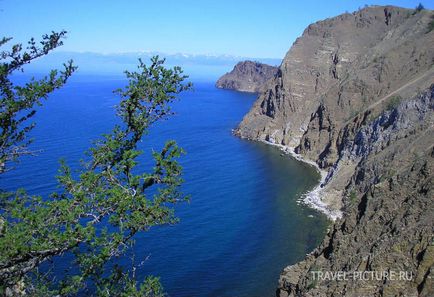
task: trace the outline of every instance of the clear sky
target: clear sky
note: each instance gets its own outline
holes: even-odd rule
[[[68,51],[86,51],[102,53],[112,53],[146,51],[158,51],[168,53],[213,54],[225,54],[248,57],[282,58],[293,42],[303,31],[306,26],[312,22],[337,15],[346,11],[351,12],[367,4],[389,4],[413,8],[421,1],[403,0],[377,1],[339,0],[301,1],[279,0],[218,0],[214,1],[168,0],[151,1],[139,0],[118,1],[110,0],[0,0],[0,23],[2,35],[15,37],[15,41],[25,41],[32,37],[38,37],[53,30],[58,31],[64,29],[70,33],[61,50]],[[427,8],[434,9],[434,1],[425,0],[421,3]]]

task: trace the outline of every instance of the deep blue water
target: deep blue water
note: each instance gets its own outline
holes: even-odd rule
[[[188,153],[180,159],[184,169],[185,183],[182,190],[191,196],[191,201],[177,206],[176,213],[180,220],[180,224],[152,229],[147,233],[137,236],[135,249],[137,262],[148,257],[137,273],[140,278],[150,274],[159,276],[169,296],[273,296],[279,274],[285,266],[301,259],[317,245],[324,235],[327,223],[324,216],[296,202],[300,195],[313,188],[319,177],[312,167],[281,154],[278,149],[259,143],[239,139],[231,134],[231,129],[235,128],[254,102],[255,95],[216,89],[213,82],[195,82],[195,90],[184,94],[174,105],[175,116],[155,127],[143,142],[144,151],[149,154],[152,148],[159,150],[166,139],[175,139]],[[116,77],[76,76],[62,89],[55,92],[38,112],[34,119],[38,126],[31,132],[35,140],[31,148],[40,151],[36,157],[26,157],[10,172],[0,178],[0,187],[8,189],[26,188],[32,194],[47,195],[56,189],[55,177],[61,157],[76,169],[84,152],[99,135],[110,130],[115,120],[114,107],[119,100],[111,91],[123,85],[125,80]]]

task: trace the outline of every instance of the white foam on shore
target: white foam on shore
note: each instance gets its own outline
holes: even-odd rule
[[[302,195],[301,202],[327,215],[327,217],[333,221],[342,217],[341,211],[332,209],[331,207],[324,202],[321,198],[324,194],[324,189],[322,186],[324,183],[327,176],[327,172],[321,169],[316,162],[303,158],[300,154],[295,153],[294,148],[289,147],[271,142],[262,140],[262,142],[279,148],[285,153],[290,155],[297,160],[308,164],[314,167],[319,172],[321,177],[318,185],[312,190]]]

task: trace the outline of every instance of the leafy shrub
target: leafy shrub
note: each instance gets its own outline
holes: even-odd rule
[[[395,109],[401,102],[402,101],[402,97],[398,95],[394,96],[392,96],[388,102],[387,105],[386,109],[389,110]]]
[[[422,5],[420,2],[416,8],[415,7],[416,12],[419,12],[425,9],[423,5]]]
[[[357,201],[357,195],[355,190],[352,190],[349,195],[349,199],[351,204],[354,205]]]
[[[414,15],[421,11],[425,9],[423,5],[420,3],[416,6],[416,7],[413,13],[413,15]]]
[[[434,30],[434,15],[432,15],[431,18],[431,20],[428,24],[427,33],[432,32],[430,31]]]

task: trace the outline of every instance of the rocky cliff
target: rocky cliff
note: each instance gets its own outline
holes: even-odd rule
[[[239,91],[248,92],[258,92],[262,91],[265,87],[266,82],[271,79],[276,75],[278,68],[268,65],[257,62],[249,61],[244,61],[236,64],[234,68],[231,72],[227,73],[217,80],[216,87],[226,89],[231,89]]]
[[[434,245],[433,239],[434,217],[433,191],[434,157],[433,141],[434,137],[434,86],[372,119],[367,116],[355,125],[362,124],[356,133],[342,143],[339,158],[330,172],[332,176],[325,186],[325,191],[342,191],[340,196],[343,205],[344,217],[336,222],[320,246],[303,261],[294,265],[287,267],[280,277],[279,286],[279,296],[434,296],[433,285]],[[350,274],[372,272],[397,274],[394,278],[370,276],[342,281],[319,278],[317,272],[344,272]],[[398,276],[405,273],[403,280]]]
[[[242,137],[280,144],[314,162],[327,173],[321,185],[307,201],[328,212],[341,213],[342,217],[336,220],[321,245],[302,261],[286,268],[279,279],[278,296],[434,296],[432,277],[434,272],[434,195],[432,191],[434,163],[434,31],[429,29],[434,17],[434,12],[426,10],[418,11],[390,6],[371,6],[352,13],[348,13],[310,25],[291,47],[274,78],[269,83],[235,132]],[[334,273],[341,273],[338,279]]]

